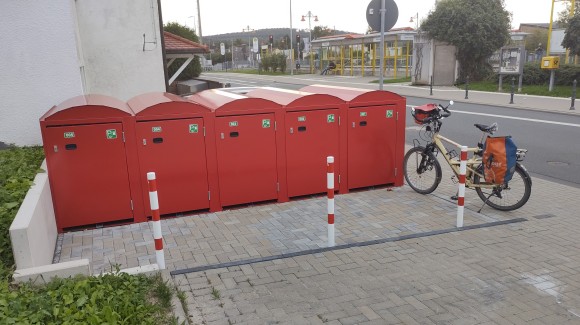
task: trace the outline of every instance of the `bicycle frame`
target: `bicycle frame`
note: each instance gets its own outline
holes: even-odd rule
[[[455,175],[459,179],[460,160],[450,157],[449,153],[444,145],[444,142],[451,144],[460,149],[462,147],[460,144],[442,136],[441,136],[438,131],[433,133],[431,144],[435,146],[441,153],[451,168]],[[484,175],[477,172],[475,168],[481,164],[483,161],[474,154],[467,160],[466,179],[466,187],[474,187],[494,189],[498,184],[483,182],[475,184],[473,181],[474,177],[473,176],[477,174],[480,178],[480,180],[484,180]],[[467,151],[474,153],[481,151],[481,149],[477,147],[468,147]]]

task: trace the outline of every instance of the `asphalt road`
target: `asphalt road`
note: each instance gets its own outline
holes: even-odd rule
[[[499,127],[498,135],[511,135],[518,147],[529,149],[528,153],[523,163],[533,176],[580,188],[580,116],[518,109],[507,107],[482,105],[465,103],[456,103],[451,108],[453,115],[445,121],[440,134],[457,142],[464,143],[469,146],[475,146],[481,137],[481,132],[474,127],[474,123],[485,124],[498,123]],[[269,86],[295,90],[304,87],[304,83],[294,83],[286,78],[261,78],[255,75],[238,74],[234,75],[212,74],[203,74],[204,79],[211,79],[221,82],[229,82],[232,87],[256,87]],[[406,140],[407,144],[412,144],[413,139],[419,138],[419,127],[414,122],[408,109]],[[407,106],[414,106],[432,102],[430,98],[407,97]]]

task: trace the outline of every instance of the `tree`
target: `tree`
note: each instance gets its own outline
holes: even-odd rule
[[[548,38],[548,34],[547,30],[534,30],[530,35],[526,36],[526,52],[531,53],[535,52],[539,45],[540,43],[544,49],[547,43]]]
[[[455,46],[457,58],[460,64],[460,73],[461,77],[469,76],[471,80],[482,80],[492,69],[487,62],[488,58],[497,50],[510,41],[511,14],[505,10],[504,0],[442,0],[423,22],[421,27],[431,38],[448,43]]]
[[[568,26],[565,31],[565,35],[561,45],[565,48],[569,49],[571,55],[580,55],[580,15],[576,15],[568,21]]]
[[[559,28],[567,28],[570,20],[573,17],[570,17],[571,6],[570,4],[566,4],[566,9],[558,13],[558,18],[555,23],[557,23]],[[575,6],[574,15],[576,15],[580,14],[580,2],[579,4]]]
[[[198,43],[199,39],[194,30],[184,25],[182,25],[176,22],[170,22],[164,25],[164,31],[174,34],[192,41]],[[192,61],[183,71],[177,79],[178,80],[185,80],[194,78],[198,77],[201,73],[201,65],[199,57],[195,56]],[[168,74],[172,76],[187,59],[176,59],[172,65],[168,67]]]
[[[312,38],[315,39],[326,36],[328,36],[332,35],[332,31],[326,26],[315,26],[312,30]]]

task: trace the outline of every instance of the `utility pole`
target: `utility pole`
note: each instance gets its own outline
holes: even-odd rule
[[[197,0],[198,19],[199,29],[199,38],[200,44],[204,45],[203,44],[202,35],[201,12],[200,8],[200,4],[199,0]]]

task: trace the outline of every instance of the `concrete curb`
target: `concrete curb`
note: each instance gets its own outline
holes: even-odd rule
[[[163,270],[160,272],[163,281],[172,284],[173,288],[175,289],[175,293],[172,297],[171,302],[173,313],[176,319],[178,324],[190,324],[189,318],[186,314],[181,301],[180,300],[177,295],[178,288],[175,284],[168,270]]]

